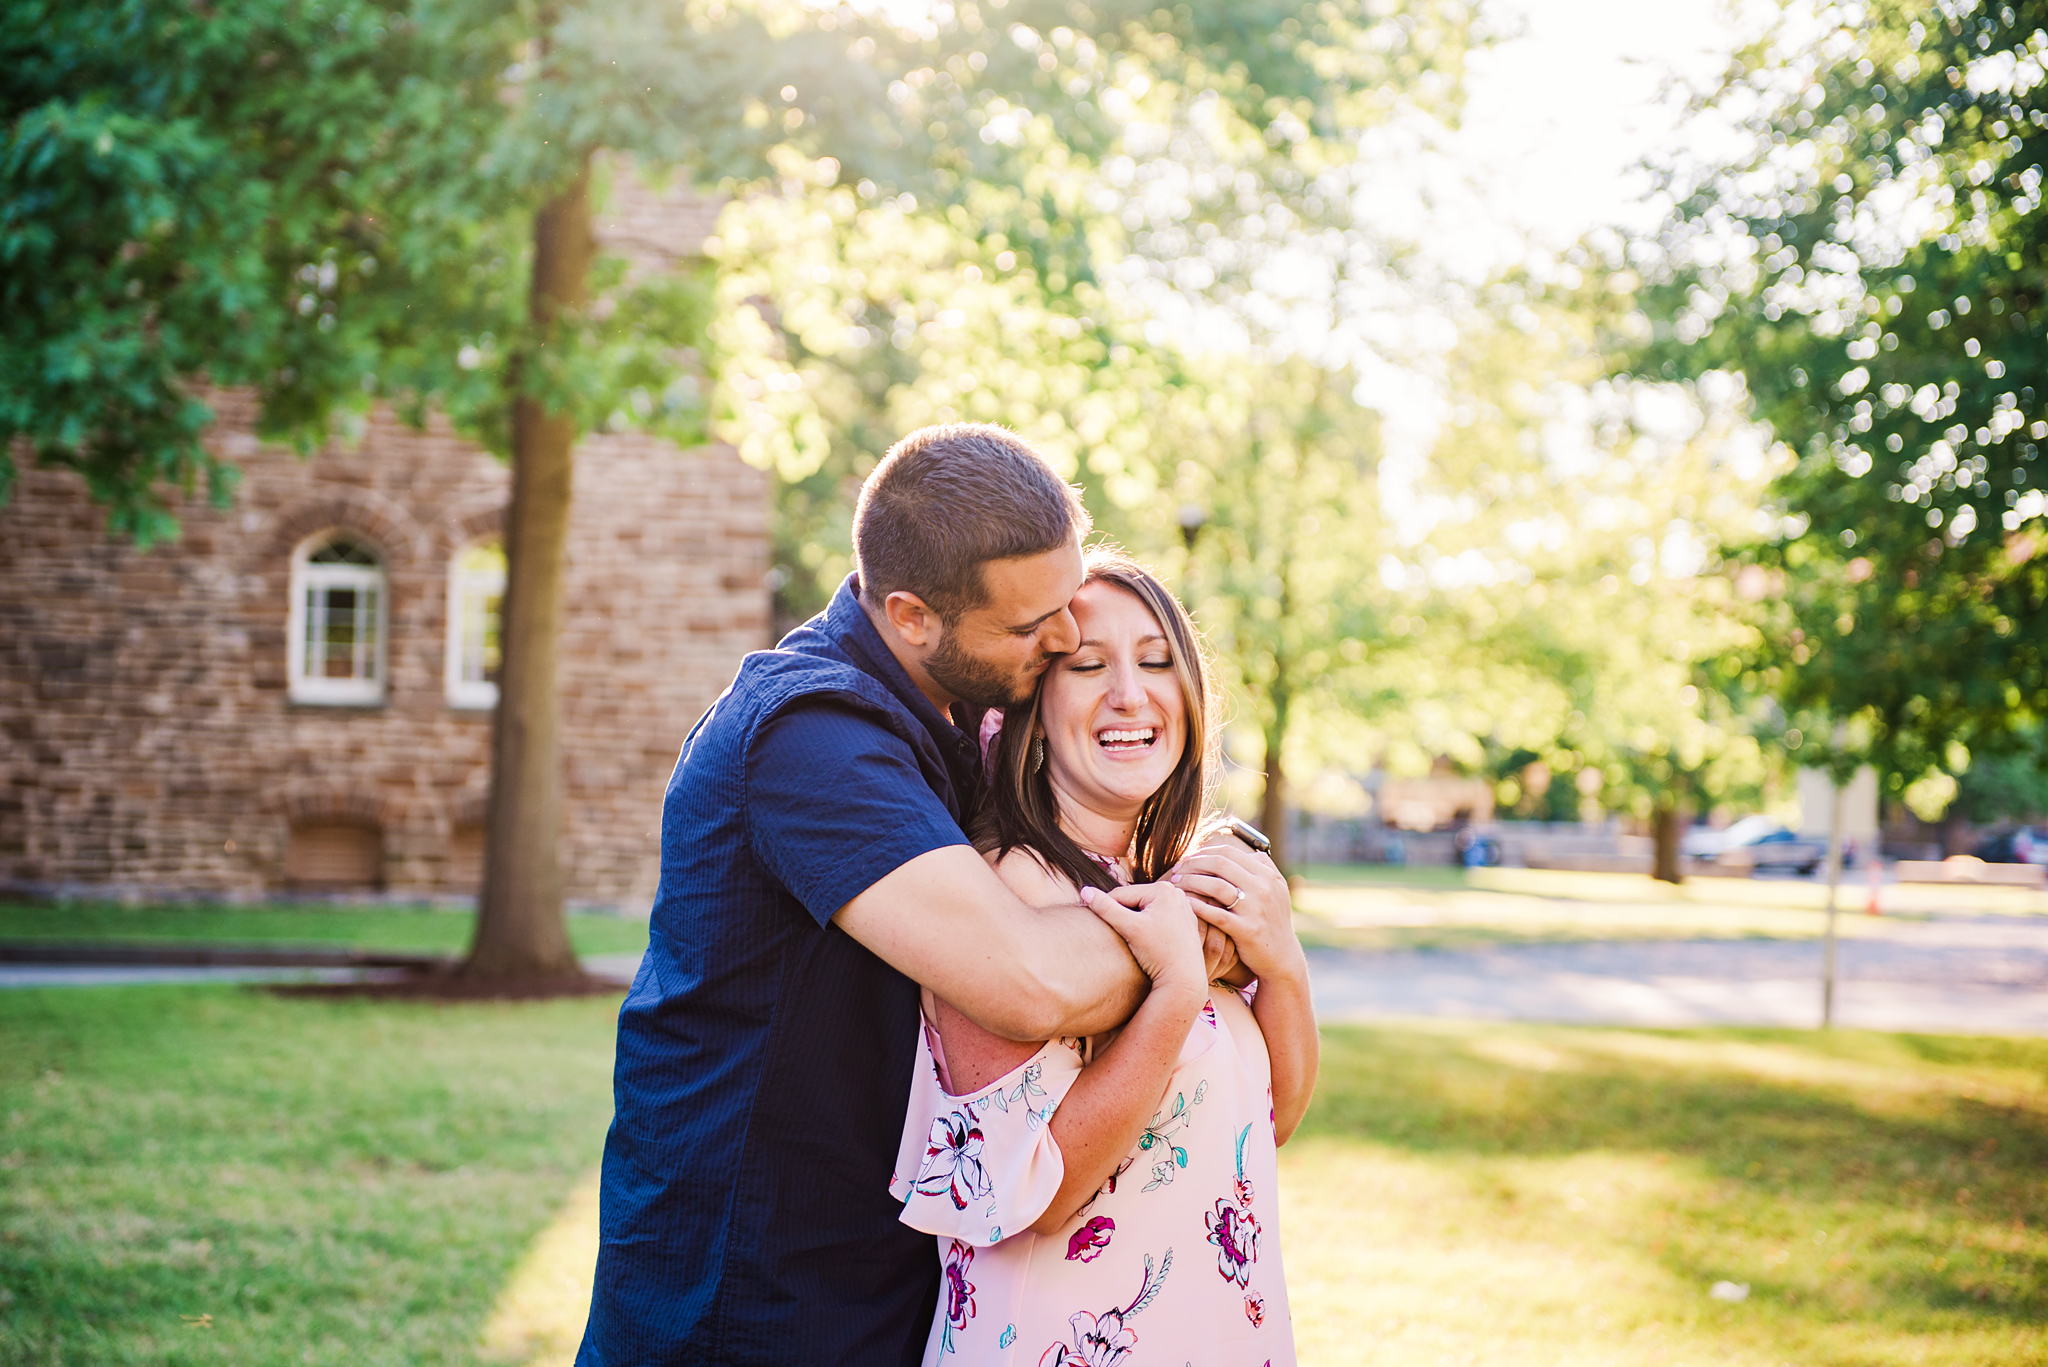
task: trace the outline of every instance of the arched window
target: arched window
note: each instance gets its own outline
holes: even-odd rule
[[[362,706],[383,702],[385,688],[386,584],[383,564],[368,543],[346,531],[330,531],[304,541],[293,557],[289,633],[289,692],[295,702]]]
[[[500,661],[500,614],[506,579],[506,557],[500,541],[486,541],[469,544],[456,554],[450,565],[446,659],[446,694],[451,707],[489,710],[498,699],[497,681]]]

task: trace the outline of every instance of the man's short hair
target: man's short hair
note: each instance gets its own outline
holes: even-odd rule
[[[922,427],[894,445],[865,480],[855,507],[852,540],[863,601],[878,607],[896,590],[914,593],[947,623],[986,603],[983,562],[1041,554],[1071,543],[1093,524],[1075,488],[1062,480],[1039,454],[1015,434],[989,424],[957,423]]]

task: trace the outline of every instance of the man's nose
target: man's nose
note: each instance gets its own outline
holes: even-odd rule
[[[1041,637],[1041,648],[1049,654],[1060,655],[1072,653],[1078,646],[1080,639],[1078,625],[1070,609],[1064,607],[1046,626]]]

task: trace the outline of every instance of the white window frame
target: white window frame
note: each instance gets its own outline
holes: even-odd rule
[[[303,540],[292,557],[287,647],[289,696],[292,701],[320,705],[351,706],[377,706],[386,699],[389,582],[381,558],[376,565],[312,564],[309,557],[340,536],[368,545],[367,540],[342,529],[330,529]],[[307,671],[309,596],[314,589],[345,588],[372,595],[372,636],[366,649],[358,643],[355,664],[361,672],[350,678],[333,678]]]
[[[466,710],[490,710],[496,706],[500,692],[495,682],[472,675],[472,645],[480,657],[484,641],[471,637],[469,607],[475,597],[498,596],[501,606],[505,589],[505,572],[464,569],[463,561],[468,552],[481,546],[498,544],[494,537],[465,544],[449,559],[448,594],[444,678],[446,698],[451,707]],[[499,626],[502,656],[502,619]]]

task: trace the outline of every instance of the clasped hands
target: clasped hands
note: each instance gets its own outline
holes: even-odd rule
[[[1258,979],[1306,974],[1306,961],[1292,928],[1291,901],[1285,879],[1268,855],[1247,849],[1231,835],[1219,834],[1181,860],[1161,883],[1129,885],[1107,893],[1084,888],[1083,902],[1122,934],[1156,987],[1165,978],[1180,982],[1198,974],[1200,983],[1231,979],[1239,966]],[[1194,932],[1200,929],[1198,964]]]

